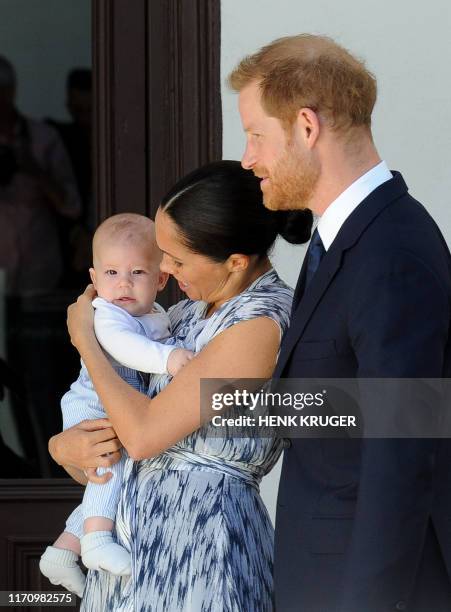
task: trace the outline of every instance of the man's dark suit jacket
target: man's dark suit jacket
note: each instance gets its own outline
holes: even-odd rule
[[[402,610],[421,612],[451,611],[451,454],[449,441],[433,439],[308,439],[291,439],[291,445],[285,452],[277,505],[275,559],[276,612],[380,612]],[[274,377],[351,378],[436,378],[449,376],[451,363],[450,327],[451,309],[451,263],[449,251],[438,228],[423,206],[411,197],[399,172],[380,186],[367,197],[346,220],[293,313],[290,327],[284,339]]]

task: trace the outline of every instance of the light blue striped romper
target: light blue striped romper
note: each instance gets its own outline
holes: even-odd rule
[[[86,518],[97,516],[105,517],[115,521],[127,453],[123,449],[121,461],[109,468],[97,468],[97,474],[112,472],[113,476],[106,484],[87,483],[82,504],[73,511],[67,520],[65,530],[80,539],[83,534],[83,523]],[[126,331],[130,334],[140,334],[149,341],[143,346],[151,350],[130,360],[139,362],[150,359],[149,368],[159,372],[165,371],[168,348],[156,342],[155,334],[167,337],[170,331],[169,318],[160,306],[155,319],[155,329],[152,329],[152,315],[145,315],[146,327],[139,317],[132,317],[117,307],[97,298],[94,303],[98,302],[96,316],[100,313],[99,321],[106,316],[114,323],[115,312],[119,311],[122,326],[127,325],[127,318],[133,319],[133,327]],[[81,369],[78,379],[72,384],[70,390],[62,397],[61,406],[63,417],[63,428],[66,429],[86,419],[104,418],[107,416],[100,402],[83,361],[81,361]],[[123,380],[142,393],[146,393],[148,386],[148,375],[124,366],[105,353],[116,371]],[[140,346],[134,346],[135,351],[143,347],[139,338]]]

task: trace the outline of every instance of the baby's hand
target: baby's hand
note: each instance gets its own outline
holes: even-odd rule
[[[85,468],[84,472],[89,482],[99,484],[103,484],[107,482],[112,476],[112,472],[107,472],[102,475],[98,475],[97,468]]]
[[[171,376],[175,376],[194,356],[194,352],[181,348],[175,348],[170,354],[168,358],[167,365],[167,371]]]

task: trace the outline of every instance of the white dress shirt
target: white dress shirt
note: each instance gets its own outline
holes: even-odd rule
[[[382,161],[355,181],[332,202],[320,218],[317,227],[320,237],[327,252],[343,224],[350,215],[365,198],[379,186],[393,177],[385,161]]]

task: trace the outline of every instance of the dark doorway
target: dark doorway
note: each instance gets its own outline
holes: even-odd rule
[[[79,359],[69,344],[65,327],[66,309],[87,282],[90,259],[89,248],[95,204],[92,198],[91,161],[92,121],[91,1],[87,0],[66,4],[53,0],[37,5],[21,0],[5,0],[0,7],[0,201],[0,478],[65,476],[64,472],[48,459],[47,439],[61,427],[59,401],[79,369]]]
[[[113,0],[92,0],[93,136],[93,195],[95,223],[116,212],[133,211],[153,216],[161,196],[182,175],[203,163],[221,158],[222,144],[220,85],[220,0]],[[76,504],[82,489],[68,478],[48,478],[57,475],[47,455],[46,446],[49,430],[43,432],[36,415],[29,415],[30,405],[24,404],[28,424],[19,423],[19,433],[27,427],[38,432],[30,441],[29,454],[25,459],[36,467],[38,478],[27,479],[28,474],[17,473],[17,477],[0,481],[0,590],[50,590],[50,585],[39,575],[37,564],[44,547],[61,531],[69,508]],[[170,284],[161,302],[166,307],[180,298],[177,286]],[[68,344],[64,321],[64,306],[60,308],[58,328]],[[75,379],[78,372],[76,365],[74,371],[67,371],[69,381]],[[6,384],[15,383],[13,377],[3,379]],[[54,408],[59,417],[58,401]],[[64,369],[64,360],[58,361]]]
[[[222,121],[220,91],[220,0],[135,0],[132,4],[126,0],[94,0],[94,38],[102,43],[94,46],[96,139],[95,143],[96,195],[100,220],[117,212],[133,211],[154,217],[160,199],[176,180],[194,168],[222,157]],[[165,307],[180,300],[181,294],[175,282],[169,284],[165,295],[159,300]]]

